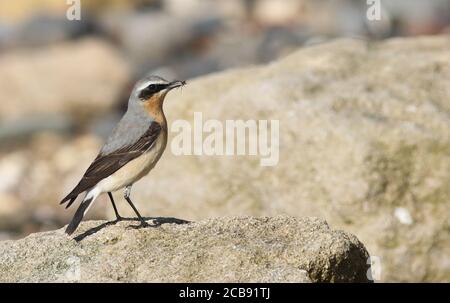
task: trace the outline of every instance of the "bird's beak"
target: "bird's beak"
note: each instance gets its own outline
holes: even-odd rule
[[[186,83],[186,81],[180,81],[176,80],[178,81],[173,81],[168,84],[167,89],[170,90],[174,88],[180,87],[185,85]]]

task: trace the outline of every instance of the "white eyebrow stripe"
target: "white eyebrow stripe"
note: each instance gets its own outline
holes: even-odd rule
[[[145,82],[138,87],[138,90],[141,90],[147,87],[152,81],[147,81]]]
[[[149,80],[145,82],[139,86],[138,87],[137,89],[140,90],[142,90],[151,84],[166,84],[164,83],[166,82],[162,81]]]

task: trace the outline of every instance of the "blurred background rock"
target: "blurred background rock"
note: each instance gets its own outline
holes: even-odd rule
[[[65,0],[0,1],[0,239],[20,238],[32,232],[55,229],[67,223],[73,214],[58,205],[59,200],[73,187],[97,153],[104,139],[124,112],[132,84],[145,73],[152,72],[170,78],[190,79],[226,69],[262,64],[287,56],[302,47],[321,43],[341,37],[370,41],[399,36],[446,35],[450,34],[450,0],[382,0],[382,20],[374,22],[366,19],[367,1],[271,0],[145,0],[81,1],[81,21],[69,21],[66,17],[67,4]],[[373,177],[378,187],[370,189],[374,198],[359,205],[358,209],[380,210],[374,203],[382,203],[379,192],[390,178],[408,178],[402,167],[411,161],[434,161],[432,165],[444,169],[449,167],[447,149],[448,137],[449,92],[444,87],[450,78],[443,78],[437,85],[439,89],[412,105],[391,102],[389,106],[371,104],[380,111],[372,112],[361,104],[374,97],[369,92],[380,87],[378,82],[356,96],[343,95],[330,105],[333,110],[352,107],[375,120],[383,120],[388,107],[400,117],[416,113],[418,121],[427,121],[440,139],[425,146],[440,155],[421,158],[424,149],[417,150],[408,145],[377,145],[374,153],[365,152],[372,147],[372,140],[355,142],[348,138],[360,124],[355,120],[334,117],[334,112],[307,103],[305,110],[318,121],[308,124],[311,129],[304,132],[305,158],[321,164],[321,157],[334,158],[335,167],[320,168],[329,175],[311,175],[301,171],[318,169],[298,161],[293,167],[286,164],[288,188],[277,186],[293,195],[283,196],[285,204],[277,200],[277,195],[262,191],[263,184],[236,177],[222,189],[216,185],[225,180],[215,179],[208,165],[229,172],[217,159],[180,160],[186,172],[177,177],[175,167],[160,165],[158,188],[166,188],[177,179],[176,187],[192,190],[190,195],[180,192],[165,199],[160,191],[153,197],[147,189],[155,187],[151,175],[141,182],[139,199],[147,199],[146,215],[167,215],[196,220],[204,217],[233,214],[258,215],[282,213],[321,216],[343,228],[347,226],[365,243],[372,241],[367,238],[379,232],[386,236],[369,244],[368,249],[385,245],[407,259],[394,259],[389,280],[442,280],[449,276],[450,261],[444,257],[450,248],[441,241],[449,231],[450,220],[441,203],[450,197],[441,185],[449,175],[442,171],[427,185],[440,189],[432,197],[437,203],[413,216],[415,195],[401,194],[410,210],[397,201],[369,220],[377,222],[364,238],[357,233],[365,224],[352,225],[355,209],[347,205],[363,199],[369,179]],[[370,170],[358,166],[346,172],[353,182],[340,184],[339,177],[346,164],[352,165],[343,148],[340,160],[332,157],[335,148],[321,150],[320,144],[314,146],[319,126],[329,120],[341,122],[335,130],[337,140],[346,138],[355,145],[344,142],[372,161]],[[328,100],[335,92],[320,97],[324,85],[348,91],[358,86],[358,80],[342,87],[320,82],[339,78],[339,73],[332,75],[303,74],[296,80],[287,80],[290,72],[280,71],[280,79],[273,75],[272,81],[286,85],[294,92],[281,95],[286,101],[297,95],[296,89],[304,90],[307,100]],[[171,105],[170,119],[189,118],[192,109],[208,110],[211,118],[235,116],[240,112],[237,100],[235,111],[212,105],[219,100],[234,101],[235,94],[221,99],[210,90],[222,91],[224,84],[206,80],[209,86],[203,94],[210,97],[211,105],[200,108],[191,105]],[[430,228],[416,231],[430,238],[428,258],[441,258],[439,263],[416,261],[428,251],[423,246],[421,252],[410,252],[419,240],[411,240],[409,246],[395,247],[399,235],[419,218],[430,221]],[[102,196],[89,213],[88,219],[113,217],[106,198]],[[448,58],[445,53],[424,68],[423,73],[436,72],[447,76]],[[335,63],[350,73],[365,59],[363,54],[356,65],[344,52],[336,51]],[[384,65],[387,59],[392,65],[409,47],[394,47],[395,52],[376,59],[377,65],[368,67],[367,72]],[[380,71],[365,80],[384,79],[383,86],[413,74],[416,70],[412,68],[388,78]],[[304,115],[295,103],[293,109],[285,104],[275,111],[287,120]],[[264,105],[275,110],[276,104],[260,95],[258,117],[264,119]],[[364,124],[360,136],[376,137],[381,134],[375,127]],[[301,199],[313,201],[331,212],[308,209]],[[395,183],[393,193],[388,190],[386,200],[395,201],[391,196],[411,184]],[[402,262],[413,264],[413,270],[393,273]],[[270,80],[255,86],[255,94],[263,87],[271,95]],[[247,177],[253,162],[238,163]],[[210,189],[189,187],[199,181],[206,181]],[[263,180],[280,184],[279,172],[275,171],[274,176]],[[406,132],[390,133],[386,140],[397,140]],[[271,173],[256,170],[253,179]],[[438,224],[431,219],[435,210],[439,210]],[[299,189],[294,180],[300,177],[305,185]],[[415,138],[427,137],[419,130],[414,130]],[[252,98],[242,88],[234,93]],[[393,93],[394,97],[402,96],[404,87]],[[335,196],[324,200],[321,191]],[[332,213],[339,213],[340,220],[330,218]],[[422,56],[410,56],[420,64]],[[405,159],[398,155],[397,150],[406,153]],[[284,144],[292,148],[294,143],[288,140]],[[365,173],[384,172],[371,177]],[[395,218],[401,218],[405,224],[398,223]],[[299,58],[306,66],[309,60]],[[214,187],[218,192],[208,194]],[[199,172],[206,172],[207,179]]]

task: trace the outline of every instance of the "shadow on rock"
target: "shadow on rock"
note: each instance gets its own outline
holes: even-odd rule
[[[118,222],[127,221],[139,221],[139,218],[121,218],[121,220],[115,220],[106,222],[99,225],[90,229],[79,235],[74,238],[75,241],[79,242],[88,237],[109,226],[117,224]],[[147,217],[143,218],[147,221],[152,220],[152,224],[149,224],[149,227],[158,227],[164,224],[187,224],[192,222],[186,220],[170,217]]]

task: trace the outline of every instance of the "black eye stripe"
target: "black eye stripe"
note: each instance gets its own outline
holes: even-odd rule
[[[139,94],[139,98],[143,99],[147,99],[153,95],[154,94],[166,88],[167,86],[167,84],[151,84],[149,85],[143,89],[141,91]]]
[[[168,85],[164,84],[150,84],[146,89],[153,92],[154,93],[155,93],[163,89]]]

